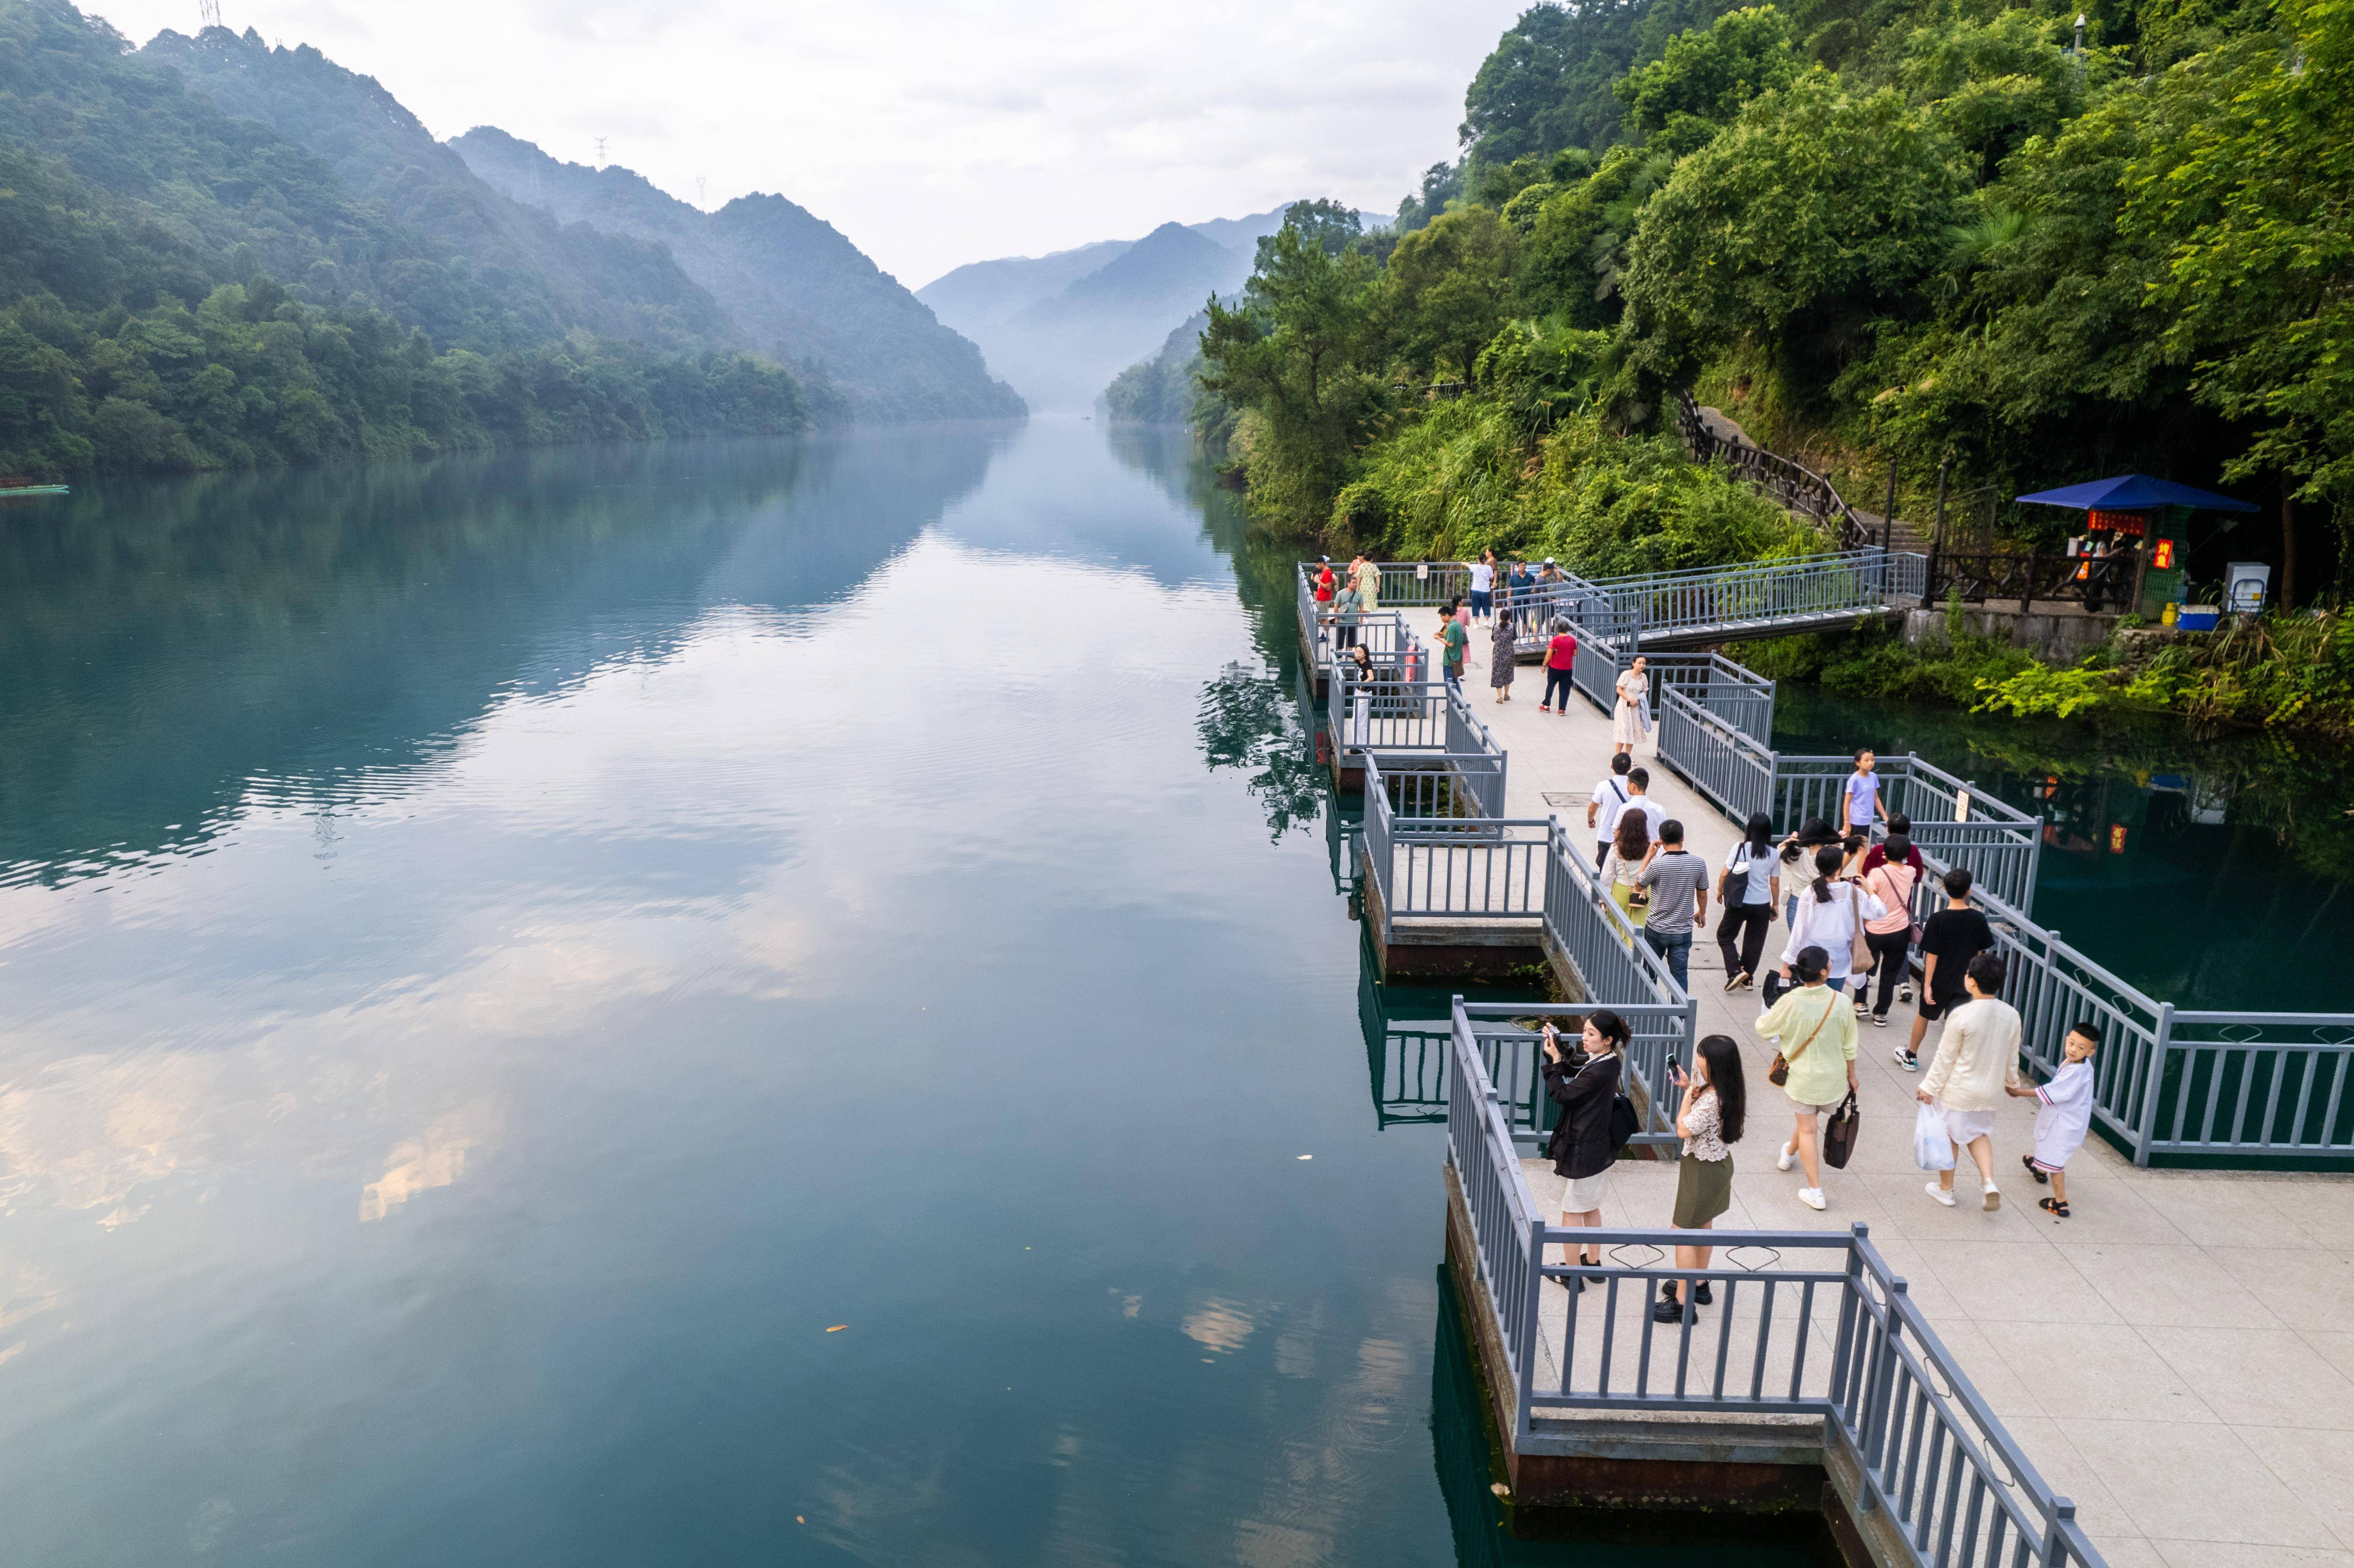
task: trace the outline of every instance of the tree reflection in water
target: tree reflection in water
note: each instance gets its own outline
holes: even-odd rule
[[[1293,697],[1278,678],[1234,662],[1204,685],[1196,724],[1211,769],[1237,768],[1251,770],[1246,785],[1261,804],[1274,841],[1317,816],[1323,797],[1323,779]]]

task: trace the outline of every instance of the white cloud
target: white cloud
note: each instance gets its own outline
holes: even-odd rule
[[[1327,195],[1386,212],[1431,163],[1454,154],[1464,85],[1524,0],[1477,0],[1467,5],[1223,1],[1165,8],[1008,0],[770,6],[742,0],[675,0],[636,5],[410,0],[395,26],[329,0],[227,0],[225,21],[289,45],[310,42],[348,69],[376,77],[441,137],[493,123],[573,161],[589,161],[602,134],[610,155],[688,201],[705,175],[712,206],[752,190],[779,191],[823,217],[911,287],[964,261],[1141,234],[1161,221],[1238,216],[1306,195]],[[142,42],[164,26],[192,30],[195,7],[186,0],[90,0],[116,27]]]

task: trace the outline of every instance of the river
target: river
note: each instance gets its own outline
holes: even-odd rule
[[[1549,1543],[1505,1532],[1441,1282],[1440,1128],[1376,1115],[1359,932],[1333,889],[1316,781],[1288,736],[1288,589],[1178,436],[1041,420],[1032,425],[542,451],[257,476],[93,482],[0,522],[0,1503],[10,1563],[544,1563],[1793,1564],[1818,1561],[1819,1541],[1557,1520]]]

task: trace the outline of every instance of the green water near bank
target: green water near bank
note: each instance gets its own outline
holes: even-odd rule
[[[1800,1548],[1515,1539],[1469,1478],[1483,1440],[1451,1374],[1439,1287],[1441,1129],[1369,1102],[1368,1014],[1430,1000],[1366,998],[1360,932],[1334,891],[1314,770],[1281,744],[1290,595],[1179,436],[1038,424],[537,452],[420,464],[90,486],[0,517],[0,1448],[5,1561],[65,1566],[186,1560],[289,1563],[1712,1563],[1797,1565]],[[1231,685],[1232,715],[1208,698],[1231,663],[1279,672]]]
[[[2354,768],[2334,749],[2243,733],[2200,740],[2172,720],[2019,719],[1841,694],[1787,683],[1779,689],[1774,744],[1785,752],[1841,753],[1867,744],[1885,752],[1914,752],[2050,824],[2041,863],[2034,916],[2102,965],[2160,1000],[2200,1009],[2354,1012],[2354,980],[2345,960],[2354,950]]]

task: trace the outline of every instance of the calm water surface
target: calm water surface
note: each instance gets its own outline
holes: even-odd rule
[[[2245,732],[2198,739],[2173,721],[2028,720],[1871,699],[1785,683],[1776,705],[1776,746],[1785,750],[1825,755],[1872,744],[1885,752],[1914,751],[2047,822],[2033,914],[2095,960],[2157,998],[2188,1009],[2345,1012],[2354,1007],[2347,960],[2354,943],[2354,763],[2340,747]]]
[[[1376,1117],[1358,931],[1335,896],[1313,781],[1287,741],[1288,588],[1171,439],[1043,423],[779,442],[588,450],[302,474],[85,487],[67,503],[0,518],[0,1560],[35,1564],[273,1563],[1798,1563],[1798,1551],[1517,1542],[1498,1528],[1467,1375],[1442,1324],[1440,1128]]]

